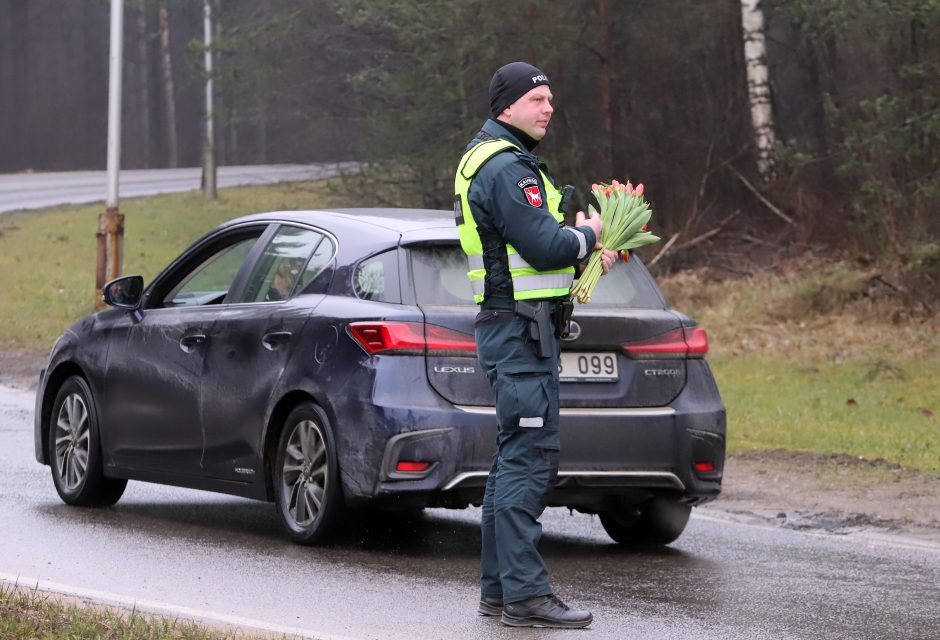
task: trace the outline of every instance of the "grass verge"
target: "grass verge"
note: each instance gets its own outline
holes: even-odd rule
[[[728,409],[729,453],[773,449],[857,456],[940,474],[940,340],[940,317],[912,314],[879,288],[872,290],[864,271],[839,263],[815,263],[807,267],[784,269],[745,278],[715,280],[707,272],[687,272],[663,279],[663,287],[672,304],[694,316],[709,331],[711,348],[709,359]]]
[[[751,449],[783,449],[824,453],[841,452],[876,460],[881,459],[910,468],[940,473],[940,425],[936,417],[940,379],[940,361],[905,361],[893,364],[881,359],[867,359],[822,363],[786,362],[751,354],[735,358],[716,358],[712,363],[728,411],[730,452],[735,453]]]
[[[85,604],[68,604],[51,595],[39,592],[0,586],[0,638],[7,640],[32,640],[38,638],[57,640],[207,640],[233,639],[248,640],[263,637],[258,635],[249,635],[237,630],[200,626],[193,622],[177,620]]]
[[[104,205],[99,204],[55,207],[37,211],[22,211],[0,215],[0,349],[47,350],[60,333],[77,318],[93,312],[98,220]],[[125,240],[124,273],[139,273],[148,281],[194,240],[224,221],[240,215],[264,211],[355,206],[350,197],[339,194],[330,181],[222,189],[216,201],[206,201],[199,191],[124,200],[119,207],[125,216]]]
[[[672,305],[696,317],[711,334],[710,360],[729,411],[729,452],[783,448],[827,454],[838,453],[884,460],[922,471],[940,472],[940,316],[907,301],[901,306],[889,294],[902,288],[888,278],[844,263],[804,262],[795,267],[759,272],[747,278],[721,279],[704,270],[683,272],[660,280]],[[2,215],[0,223],[0,349],[47,350],[63,329],[76,319],[92,311],[98,204]],[[360,205],[324,181],[221,190],[219,201],[208,202],[197,192],[128,200],[120,205],[126,217],[125,273],[141,273],[148,280],[197,237],[228,218],[255,211]]]

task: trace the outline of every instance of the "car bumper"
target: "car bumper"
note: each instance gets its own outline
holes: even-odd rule
[[[724,431],[725,415],[723,407],[693,413],[669,407],[634,409],[561,409],[561,452],[558,477],[548,505],[567,506],[586,511],[601,511],[615,504],[638,504],[660,493],[672,493],[688,504],[698,504],[715,498],[720,492],[725,451]],[[496,420],[494,407],[454,406],[450,416],[438,418],[440,424],[457,425],[398,434],[389,440],[382,459],[380,475],[373,498],[400,505],[458,507],[480,503],[496,447]],[[431,467],[418,473],[397,471],[398,461],[431,461]],[[711,463],[711,471],[696,470],[695,463]]]

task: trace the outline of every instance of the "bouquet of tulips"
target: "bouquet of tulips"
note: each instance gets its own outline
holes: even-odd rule
[[[605,249],[621,252],[630,250],[643,245],[658,242],[660,238],[647,231],[648,223],[652,213],[648,203],[643,197],[644,186],[640,183],[634,188],[630,182],[624,184],[612,179],[611,184],[592,184],[592,192],[600,207],[600,214],[603,225],[599,240]],[[590,256],[587,266],[570,291],[570,297],[583,304],[589,302],[591,294],[603,272],[600,250],[595,250]],[[593,216],[598,212],[593,206],[589,206],[589,213]]]

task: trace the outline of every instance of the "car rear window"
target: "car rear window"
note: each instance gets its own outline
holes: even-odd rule
[[[466,255],[458,244],[413,246],[409,248],[410,261],[417,304],[438,305],[474,305],[472,292],[467,275],[468,267]],[[610,273],[601,277],[592,295],[590,304],[593,308],[604,307],[655,309],[665,309],[665,303],[652,277],[639,259],[634,258],[627,263],[618,261]]]

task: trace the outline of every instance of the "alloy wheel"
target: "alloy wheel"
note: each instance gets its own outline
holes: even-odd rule
[[[324,507],[324,501],[329,481],[327,447],[321,426],[309,419],[298,423],[290,435],[286,446],[283,467],[281,490],[285,498],[284,503],[290,516],[298,527],[306,527],[315,521]]]
[[[70,393],[62,403],[55,424],[55,434],[54,438],[56,467],[59,478],[64,488],[69,491],[74,491],[84,480],[87,472],[90,444],[90,428],[88,408],[83,397],[78,393]]]

